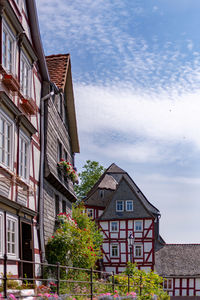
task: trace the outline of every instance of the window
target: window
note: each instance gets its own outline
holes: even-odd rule
[[[57,155],[58,162],[60,162],[62,158],[62,144],[58,141]]]
[[[18,231],[17,224],[17,219],[14,218],[10,216],[8,216],[7,219],[7,251],[8,255],[15,256],[17,256],[17,244],[18,246],[17,235]]]
[[[62,212],[65,213],[66,213],[66,201],[64,199],[62,202]]]
[[[2,47],[2,60],[3,66],[7,72],[12,73],[14,73],[14,36],[4,21],[3,23],[3,28]]]
[[[21,132],[20,131],[19,144],[19,176],[27,180],[29,176],[29,161],[30,143],[30,139],[27,137]]]
[[[21,90],[22,94],[26,97],[30,97],[31,95],[31,66],[27,59],[23,53],[23,51],[21,55],[21,59],[20,66],[21,66],[20,73],[20,82]]]
[[[4,235],[3,226],[4,228],[3,223],[4,225],[3,220],[3,216],[4,218],[3,212],[0,212],[0,256],[4,255],[3,254],[3,244],[4,239],[3,237]]]
[[[136,245],[134,246],[135,254],[134,255],[136,258],[141,257],[143,256],[143,252],[142,254],[143,249],[142,245]]]
[[[172,279],[164,279],[163,284],[163,288],[166,290],[172,290],[173,288],[173,284]]]
[[[126,211],[133,211],[133,201],[131,200],[127,200],[126,203]]]
[[[88,208],[87,211],[88,217],[93,218],[94,218],[94,209]]]
[[[142,221],[138,220],[139,221],[135,221],[134,224],[134,230],[137,231],[142,231],[143,227],[142,225]]]
[[[104,190],[99,190],[99,196],[102,200],[104,197]]]
[[[60,211],[59,206],[59,196],[57,195],[55,195],[55,214],[57,218],[57,214],[58,215]]]
[[[11,168],[12,156],[12,146],[13,140],[12,142],[13,130],[13,124],[4,114],[0,112],[0,162],[7,166]]]
[[[111,257],[118,257],[119,255],[119,246],[116,244],[112,244],[111,247]]]
[[[119,201],[116,202],[116,211],[121,212],[119,211],[124,211],[124,201],[119,200]]]
[[[64,151],[64,160],[67,161],[68,157],[67,151],[65,149]]]
[[[60,114],[61,118],[63,118],[63,107],[62,98],[62,94],[59,94],[58,103],[58,111]]]
[[[111,222],[110,228],[111,232],[118,232],[119,230],[119,223],[116,221],[112,221],[114,222]]]

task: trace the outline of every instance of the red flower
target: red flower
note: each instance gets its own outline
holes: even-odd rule
[[[54,236],[51,237],[54,238]]]
[[[60,160],[61,161],[65,161],[62,157]]]

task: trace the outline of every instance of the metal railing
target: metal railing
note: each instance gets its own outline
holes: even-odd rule
[[[112,272],[99,271],[94,269],[86,269],[60,265],[59,263],[55,264],[51,264],[31,261],[21,260],[12,260],[13,263],[18,262],[18,272],[17,277],[12,274],[9,275],[8,270],[8,265],[11,266],[11,260],[7,258],[7,255],[4,255],[3,262],[3,272],[0,278],[1,282],[1,288],[3,288],[3,294],[4,298],[7,298],[9,294],[9,283],[13,281],[19,281],[24,282],[28,285],[32,283],[33,284],[40,287],[41,283],[43,287],[49,287],[52,281],[54,285],[53,292],[57,293],[58,296],[63,295],[70,297],[71,296],[80,296],[89,298],[93,300],[96,295],[103,294],[99,291],[102,287],[102,290],[106,290],[113,294],[114,294],[117,287],[124,287],[129,294],[131,287],[130,280],[131,276],[127,275],[124,275],[125,281],[123,284],[119,284],[116,280],[117,276]],[[31,278],[27,278],[27,276],[22,275],[23,271],[23,266],[31,263],[32,267],[32,271],[38,268],[37,272],[37,276],[35,275]],[[138,290],[138,294],[141,294],[141,290],[142,282]],[[80,280],[80,273],[82,272],[84,280]],[[33,297],[42,297],[37,294],[39,293],[34,293]],[[28,296],[23,296],[23,298],[30,297]],[[80,287],[84,284],[84,288]],[[85,289],[85,293],[81,292]],[[121,273],[120,276],[124,276]]]

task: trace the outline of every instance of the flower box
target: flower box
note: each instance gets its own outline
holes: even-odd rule
[[[22,107],[27,113],[31,115],[35,115],[37,111],[37,107],[35,101],[31,98],[21,98],[21,105]]]
[[[3,75],[3,77],[2,81],[6,87],[10,90],[14,92],[17,92],[18,91],[20,87],[19,83],[15,77],[11,74],[7,74],[7,73]]]
[[[69,178],[71,179],[73,183],[78,183],[78,176],[72,165],[68,162],[64,160],[62,160],[58,163],[58,167],[60,171],[61,170],[64,176]]]

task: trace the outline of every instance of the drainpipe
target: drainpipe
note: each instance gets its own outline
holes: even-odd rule
[[[40,193],[39,212],[39,226],[40,240],[41,252],[41,256],[42,262],[45,262],[45,252],[44,233],[44,192],[43,188],[44,180],[44,121],[45,123],[44,116],[44,102],[54,95],[54,93],[53,91],[42,98],[41,97],[41,101],[40,120],[40,141],[41,145],[40,160]]]

